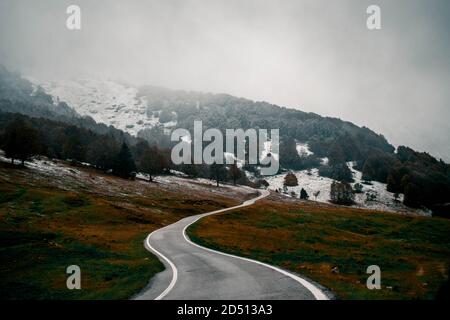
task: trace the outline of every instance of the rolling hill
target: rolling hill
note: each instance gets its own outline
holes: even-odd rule
[[[173,145],[168,137],[173,128],[185,128],[192,130],[194,120],[202,120],[205,128],[214,127],[223,131],[227,128],[280,128],[280,154],[281,174],[286,171],[303,172],[316,169],[320,177],[352,183],[356,171],[360,173],[359,180],[368,184],[372,181],[381,183],[392,196],[398,194],[406,206],[423,210],[433,210],[436,214],[447,215],[450,201],[450,166],[426,153],[420,153],[402,145],[396,149],[382,136],[365,127],[359,127],[346,121],[278,106],[265,102],[254,101],[229,95],[171,90],[152,86],[136,87],[113,80],[71,80],[47,83],[34,80],[30,81],[7,71],[3,66],[0,70],[0,112],[18,113],[60,121],[88,129],[100,134],[109,134],[132,145],[143,139],[162,148],[169,148]],[[245,166],[246,175],[254,182],[259,179],[257,166]]]

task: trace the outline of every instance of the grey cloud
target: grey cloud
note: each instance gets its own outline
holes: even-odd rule
[[[78,1],[52,0],[44,1],[0,0],[0,62],[25,74],[44,79],[75,77],[111,77],[139,84],[151,84],[180,89],[222,92],[337,117],[367,126],[385,135],[394,144],[405,144],[450,161],[449,89],[450,61],[449,25],[450,4],[447,0],[422,1],[418,0],[376,1],[274,0],[196,0],[120,1],[116,0]],[[82,31],[69,32],[65,27],[65,9],[70,4],[79,4],[82,10]],[[365,28],[366,9],[369,4],[379,4],[382,10],[382,30],[370,31]]]

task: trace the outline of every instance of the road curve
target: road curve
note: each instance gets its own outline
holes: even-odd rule
[[[152,278],[148,286],[133,299],[140,300],[158,300],[163,299],[186,300],[246,300],[250,299],[261,300],[284,299],[302,300],[304,299],[311,300],[315,299],[324,300],[328,298],[316,285],[294,274],[270,265],[253,260],[224,253],[200,246],[190,241],[186,234],[186,228],[203,217],[251,205],[270,194],[267,190],[261,190],[258,197],[246,201],[240,205],[211,212],[188,217],[151,233],[145,240],[145,247],[150,251],[156,254],[166,268]]]

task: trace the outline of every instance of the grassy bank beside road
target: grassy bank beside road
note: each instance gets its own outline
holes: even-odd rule
[[[445,219],[413,216],[335,206],[306,201],[288,200],[275,194],[251,207],[207,217],[188,228],[188,236],[195,242],[207,247],[277,265],[310,278],[332,290],[340,299],[433,299],[447,280],[450,255],[450,221]],[[378,265],[381,269],[382,290],[367,290],[366,283],[368,276],[365,269],[370,265]]]
[[[154,274],[164,269],[158,258],[144,248],[143,241],[150,232],[187,216],[234,205],[246,199],[227,189],[220,190],[214,187],[191,184],[180,179],[177,184],[125,180],[101,174],[93,170],[74,168],[61,164],[53,165],[40,163],[41,169],[19,168],[0,161],[0,299],[128,299],[145,287]],[[68,290],[66,286],[66,267],[77,264],[81,269],[81,290]]]

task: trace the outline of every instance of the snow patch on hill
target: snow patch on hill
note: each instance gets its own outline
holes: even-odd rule
[[[136,136],[140,130],[153,127],[159,124],[159,119],[152,113],[147,112],[148,106],[146,98],[138,96],[138,89],[134,87],[109,80],[103,80],[83,79],[81,80],[67,80],[55,82],[38,83],[46,92],[54,98],[55,102],[63,101],[73,108],[82,116],[90,116],[97,122],[110,125]],[[165,129],[177,125],[172,122],[164,124]]]
[[[296,149],[299,156],[302,157],[308,156],[313,154],[313,153],[309,148],[308,144],[306,143],[296,143]]]
[[[394,212],[411,213],[427,216],[431,216],[431,212],[428,210],[409,208],[402,204],[403,197],[400,193],[398,200],[395,200],[394,194],[386,190],[386,184],[374,181],[369,185],[362,183],[362,173],[353,168],[353,163],[349,162],[348,165],[353,174],[354,182],[350,184],[354,186],[357,182],[363,185],[362,193],[355,194],[355,207]],[[297,177],[299,185],[295,187],[288,187],[284,188],[283,184],[286,173],[264,178],[269,184],[268,188],[290,197],[292,192],[295,192],[295,196],[299,197],[300,191],[303,187],[308,194],[310,200],[321,202],[329,202],[331,185],[333,179],[319,176],[318,169],[296,171],[293,172]]]
[[[154,177],[154,183],[148,183],[149,178],[147,174],[138,173],[135,180],[120,179],[108,174],[91,169],[89,164],[83,164],[83,166],[75,167],[71,166],[68,161],[52,160],[43,156],[39,156],[25,163],[26,170],[0,170],[0,178],[6,181],[12,181],[11,172],[15,172],[25,178],[31,184],[37,180],[43,181],[47,184],[68,191],[75,191],[81,188],[94,193],[107,194],[126,197],[132,194],[144,195],[147,188],[158,188],[163,192],[166,190],[184,192],[205,192],[233,198],[247,194],[251,194],[256,193],[254,189],[244,186],[221,185],[217,189],[215,181],[200,178],[194,179],[189,178],[183,173],[171,169],[171,175],[159,175]],[[0,149],[0,162],[9,163],[11,160],[5,157],[4,152]],[[16,165],[20,162],[16,160]]]

